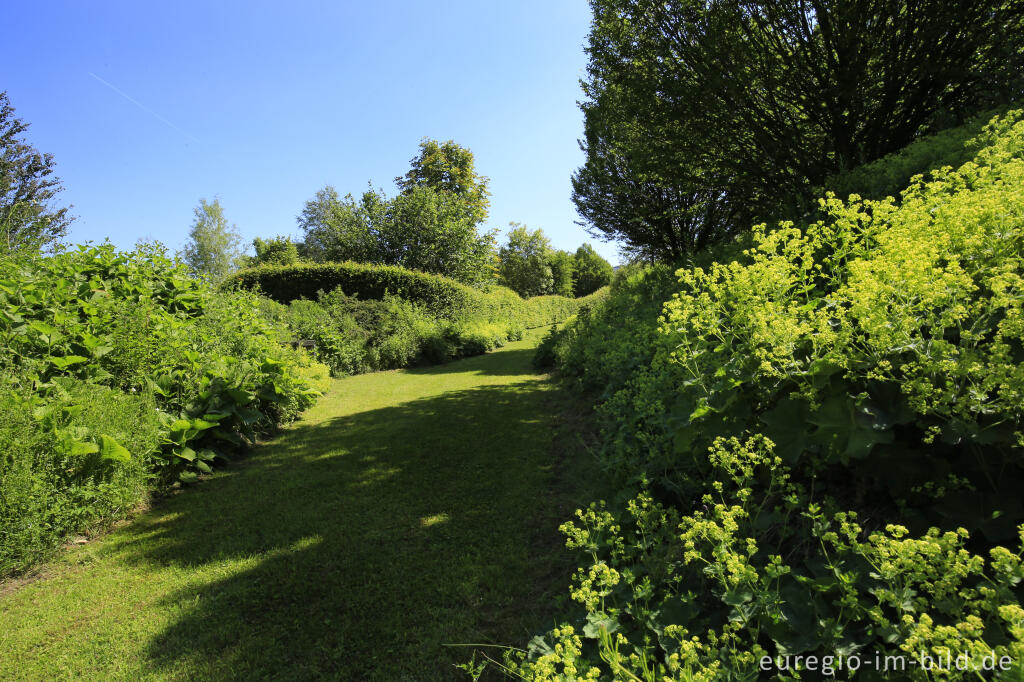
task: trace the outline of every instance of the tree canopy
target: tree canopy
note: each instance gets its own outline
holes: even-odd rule
[[[249,260],[249,266],[255,266],[267,264],[280,265],[293,265],[299,260],[298,246],[288,236],[277,236],[267,239],[255,238],[252,243],[256,255]]]
[[[29,249],[58,248],[73,218],[68,207],[57,207],[54,201],[57,194],[63,190],[60,179],[54,175],[54,163],[52,155],[39,152],[24,139],[23,134],[30,125],[15,117],[6,92],[0,92],[0,253]]]
[[[826,177],[896,151],[926,131],[955,124],[977,110],[1022,94],[1022,0],[958,3],[941,0],[673,0],[591,0],[594,19],[588,43],[589,67],[584,83],[585,163],[573,176],[573,198],[592,235],[622,241],[632,251],[677,260],[756,222],[801,211]]]
[[[552,282],[549,293],[562,296],[572,297],[574,293],[573,280],[575,261],[572,253],[566,251],[551,249],[548,254],[547,261],[551,272]]]
[[[524,297],[536,296],[551,293],[554,280],[549,258],[551,249],[549,241],[541,229],[531,231],[524,225],[512,221],[506,244],[499,249],[498,258],[499,281]]]
[[[410,172],[395,179],[400,191],[395,197],[387,197],[382,190],[367,189],[357,201],[351,194],[341,198],[333,187],[326,186],[307,202],[297,222],[305,235],[303,250],[306,256],[316,261],[351,261],[383,265],[393,265],[445,275],[466,283],[480,282],[492,276],[490,268],[494,252],[494,233],[478,229],[487,214],[487,179],[475,174],[472,152],[450,141],[442,144],[426,139],[420,146],[420,155],[412,160]]]
[[[209,203],[204,197],[194,211],[195,218],[190,230],[189,238],[184,247],[181,256],[195,276],[213,282],[218,282],[238,267],[241,251],[241,237],[236,226],[228,223],[218,198]]]
[[[403,194],[410,193],[417,188],[428,187],[457,198],[465,213],[465,217],[475,225],[484,222],[488,215],[489,201],[488,178],[476,173],[472,152],[451,140],[442,143],[431,139],[424,139],[419,146],[420,153],[410,161],[410,170],[403,176],[395,177],[396,185]]]
[[[574,255],[573,278],[573,292],[576,297],[586,296],[609,284],[614,271],[610,263],[598,254],[591,245],[585,243],[578,248]]]

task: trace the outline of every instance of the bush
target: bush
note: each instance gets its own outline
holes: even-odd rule
[[[528,298],[524,301],[525,308],[522,314],[523,324],[528,328],[535,328],[561,322],[577,312],[580,305],[577,299],[554,295],[546,295]]]
[[[414,271],[395,266],[380,266],[346,262],[342,263],[304,263],[288,266],[261,266],[236,273],[226,281],[226,286],[257,290],[276,301],[286,303],[302,298],[316,300],[320,291],[329,292],[339,289],[362,300],[380,300],[388,293],[422,306],[436,316],[449,318],[473,306],[477,297],[476,290],[441,276]]]
[[[298,339],[306,339],[314,341],[312,352],[336,376],[403,367],[421,363],[442,363],[455,358],[484,353],[523,337],[523,326],[505,319],[509,301],[505,290],[498,289],[480,296],[484,303],[455,321],[435,317],[422,307],[389,294],[382,300],[360,300],[337,289],[327,294],[322,294],[318,302],[299,300],[264,313],[289,326]]]
[[[1024,527],[1014,542],[1017,552],[997,545],[987,555],[970,552],[967,531],[930,529],[915,538],[900,524],[869,531],[857,515],[821,505],[809,490],[791,481],[788,468],[773,454],[770,440],[718,440],[707,453],[716,473],[697,510],[685,515],[642,492],[628,502],[625,513],[613,514],[602,502],[577,512],[577,520],[563,525],[568,547],[578,552],[582,564],[573,579],[572,597],[578,604],[578,617],[533,640],[526,652],[508,654],[506,664],[523,680],[593,679],[672,680],[803,679],[789,675],[797,669],[846,678],[863,663],[864,679],[932,679],[938,660],[950,679],[977,679],[987,656],[1014,667],[1007,677],[1020,673],[1024,644],[1024,614],[1018,594],[1024,570]],[[965,655],[960,668],[945,665],[947,655],[954,661]],[[887,671],[875,662],[888,660],[894,665]]]
[[[19,570],[60,542],[66,534],[85,530],[123,514],[138,501],[149,482],[162,486],[194,480],[217,460],[295,415],[312,402],[327,372],[302,353],[286,348],[281,342],[289,332],[270,318],[254,293],[219,293],[189,277],[183,268],[150,248],[125,255],[105,244],[51,257],[0,261],[0,374],[10,389],[7,406],[31,417],[3,421],[2,451],[5,525],[16,535],[5,540],[5,570]]]
[[[555,363],[563,374],[577,380],[585,391],[602,391],[607,396],[620,389],[641,369],[651,364],[658,338],[658,317],[666,300],[677,287],[677,280],[668,266],[659,265],[648,268],[628,267],[620,270],[609,287],[579,300],[581,307],[576,317],[568,322],[556,339],[551,342]]]
[[[42,392],[34,391],[26,377],[8,374],[0,376],[0,576],[26,569],[73,533],[87,532],[111,520],[126,517],[146,496],[150,469],[161,429],[152,396],[128,393],[70,378],[58,378]]]
[[[287,306],[283,318],[298,340],[311,340],[314,344],[312,351],[318,360],[328,366],[333,376],[343,376],[373,370],[368,361],[366,349],[371,334],[362,328],[352,315],[308,300],[297,300]]]
[[[495,285],[479,288],[470,287],[445,277],[389,266],[378,266],[353,263],[307,264],[288,266],[262,266],[237,273],[226,280],[226,287],[256,290],[283,304],[299,299],[317,300],[321,292],[343,291],[346,295],[363,301],[382,300],[387,293],[410,302],[437,318],[458,322],[481,320],[527,328],[537,327],[563,320],[578,309],[577,299],[558,296],[542,296],[524,300],[509,288]]]
[[[963,125],[924,137],[898,151],[876,160],[827,179],[825,188],[843,199],[853,194],[866,199],[881,200],[888,196],[898,198],[902,190],[910,184],[913,177],[935,171],[947,166],[955,168],[972,159],[977,152],[977,140],[985,125],[999,112],[993,111],[975,117]]]
[[[561,673],[646,679],[754,679],[762,656],[849,656],[859,651],[913,657],[968,653],[976,663],[993,651],[1014,658],[1018,676],[1024,648],[1024,610],[1020,606],[1024,528],[1019,491],[1024,481],[1024,270],[1024,112],[1013,112],[990,123],[972,145],[978,150],[974,161],[915,180],[896,201],[824,198],[821,206],[828,219],[800,228],[786,222],[772,232],[761,226],[736,260],[679,270],[674,292],[661,309],[666,273],[658,268],[617,277],[609,297],[568,325],[553,349],[564,370],[598,391],[604,463],[622,475],[625,511],[594,506],[563,528],[582,557],[571,594],[581,607],[556,630],[533,642],[526,657],[510,661],[526,679],[555,679]],[[912,679],[933,679],[920,662],[906,672]],[[953,669],[948,678],[976,677]],[[771,677],[793,680],[777,669]]]
[[[436,363],[489,351],[523,337],[524,330],[563,321],[577,311],[580,306],[601,296],[598,292],[586,300],[546,295],[525,300],[509,288],[494,285],[475,290],[443,277],[395,268],[344,263],[282,267],[261,267],[239,273],[231,281],[232,286],[260,288],[290,305],[260,303],[261,312],[271,322],[287,324],[295,338],[314,341],[313,353],[335,376],[403,367],[422,362]],[[318,302],[294,297],[307,294],[315,287],[326,286],[337,281],[353,282],[354,290],[341,286],[314,290]]]

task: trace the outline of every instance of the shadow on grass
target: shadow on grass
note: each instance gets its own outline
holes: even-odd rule
[[[519,376],[524,374],[524,367],[532,367],[532,359],[535,353],[535,347],[520,349],[504,349],[497,353],[479,355],[439,365],[434,365],[403,370],[411,375],[439,375],[459,373],[466,373],[485,376]]]
[[[459,391],[291,429],[248,459],[164,504],[129,528],[113,551],[129,562],[159,566],[204,567],[219,578],[173,595],[164,602],[180,615],[147,646],[153,672],[174,669],[221,679],[456,679],[452,662],[468,660],[469,649],[445,647],[446,643],[519,643],[548,622],[549,589],[559,592],[565,587],[564,545],[555,528],[571,511],[552,487],[551,416],[559,401],[558,391],[543,381],[530,381]],[[523,351],[509,351],[489,358],[500,371],[524,360],[500,357]],[[463,371],[475,371],[471,360],[459,363]]]

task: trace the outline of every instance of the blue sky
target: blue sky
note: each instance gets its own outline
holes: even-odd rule
[[[176,249],[184,243],[199,198],[219,197],[227,216],[246,238],[298,233],[294,218],[319,188],[329,183],[342,193],[360,194],[369,181],[393,195],[393,177],[405,173],[421,138],[452,139],[474,152],[478,172],[489,177],[492,200],[488,226],[506,231],[510,220],[543,229],[557,248],[572,249],[587,240],[614,263],[616,248],[587,236],[570,200],[570,175],[583,159],[577,141],[582,133],[579,81],[587,64],[583,48],[591,17],[586,0],[329,2],[65,2],[7,2],[5,39],[0,44],[0,90],[6,90],[18,117],[31,124],[27,137],[34,147],[54,155],[65,190],[62,196],[78,217],[69,235],[73,242],[110,240],[127,248],[140,238],[157,238]]]

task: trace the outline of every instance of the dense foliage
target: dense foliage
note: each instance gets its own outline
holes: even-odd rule
[[[474,226],[481,224],[487,219],[490,193],[487,187],[489,180],[475,171],[474,157],[471,151],[450,140],[442,143],[428,138],[421,141],[418,155],[410,160],[410,170],[403,176],[394,179],[402,194],[411,194],[418,188],[429,188],[441,194],[453,198],[462,209],[465,219]]]
[[[352,262],[335,263],[301,263],[290,266],[264,266],[240,271],[226,281],[226,285],[256,290],[283,304],[301,298],[316,300],[319,291],[330,292],[340,287],[346,294],[364,299],[382,299],[387,292],[425,307],[432,313],[439,316],[454,314],[471,306],[478,295],[478,291],[446,277],[410,270],[395,266],[378,266]]]
[[[358,201],[350,194],[341,199],[334,188],[327,186],[306,204],[297,222],[304,233],[303,255],[317,262],[350,261],[378,265],[390,265],[442,274],[465,283],[475,283],[491,279],[495,234],[479,229],[487,214],[488,198],[487,179],[475,173],[472,153],[451,141],[442,144],[426,139],[420,146],[420,155],[412,160],[410,172],[395,179],[401,193],[389,199],[381,190],[367,189]]]
[[[609,284],[614,271],[610,263],[598,254],[591,245],[585,243],[578,248],[574,255],[574,260],[572,272],[572,287],[574,295],[578,297],[586,296]]]
[[[900,675],[914,679],[935,679],[925,660],[965,655],[969,665],[982,666],[984,656],[1007,657],[1006,679],[1021,675],[1024,660],[1024,611],[1021,607],[1024,546],[1022,390],[1024,386],[1024,113],[1016,111],[992,122],[973,144],[974,160],[915,179],[897,200],[822,199],[826,219],[806,226],[757,227],[749,247],[730,260],[677,271],[678,281],[665,304],[666,270],[622,274],[608,298],[572,323],[550,350],[565,370],[599,393],[604,465],[620,474],[629,501],[621,511],[595,504],[563,528],[582,561],[572,589],[577,619],[534,641],[519,673],[532,680],[576,675],[588,679],[797,679],[826,665],[846,676],[857,656],[913,658]],[[977,677],[977,669],[943,669],[943,679]],[[857,678],[887,677],[865,667]]]
[[[551,271],[552,281],[550,293],[556,295],[570,297],[574,295],[573,279],[575,262],[573,254],[567,251],[552,249],[548,256],[548,265]]]
[[[498,251],[498,275],[500,283],[515,291],[524,298],[552,293],[555,282],[550,256],[551,252],[550,240],[546,237],[541,229],[531,230],[524,225],[512,223],[506,242]]]
[[[255,295],[239,292],[219,293],[189,277],[187,270],[153,249],[121,254],[106,246],[86,247],[48,258],[34,257],[0,260],[0,402],[0,573],[23,569],[67,536],[129,513],[150,487],[193,480],[216,462],[310,404],[326,375],[326,368],[280,343],[287,330],[261,317]]]
[[[1006,112],[1002,109],[979,115],[962,125],[944,130],[917,140],[896,152],[826,179],[824,187],[843,199],[854,193],[864,199],[882,199],[888,196],[898,197],[914,176],[938,170],[945,166],[957,168],[974,157],[978,150],[979,136],[988,122],[997,114]]]
[[[227,284],[262,291],[279,303],[263,302],[264,312],[288,327],[295,338],[314,342],[313,353],[337,375],[403,367],[421,362],[435,363],[486,352],[522,337],[523,330],[561,322],[575,313],[587,301],[552,295],[524,299],[505,287],[473,288],[440,276],[389,266],[374,266],[351,263],[303,264],[290,267],[263,267],[239,272]]]
[[[252,243],[255,255],[247,260],[246,265],[250,267],[255,267],[261,265],[294,265],[299,259],[298,245],[292,241],[290,237],[284,236],[277,236],[267,239],[255,238]]]
[[[901,149],[924,132],[958,124],[971,114],[1020,96],[1024,5],[1020,0],[956,3],[944,1],[870,0],[863,2],[805,2],[801,0],[713,1],[591,0],[594,18],[587,48],[589,62],[584,101],[586,161],[573,177],[574,201],[595,235],[623,241],[637,253],[678,260],[759,220],[799,215],[825,179]]]
[[[505,243],[498,251],[497,264],[497,278],[501,284],[512,289],[525,298],[552,294],[567,297],[580,297],[587,296],[610,282],[614,268],[588,244],[583,244],[574,254],[553,248],[548,238],[541,229],[531,230],[524,225],[513,222]]]
[[[312,342],[311,350],[318,360],[329,366],[333,375],[338,376],[405,367],[425,363],[435,364],[461,357],[481,354],[522,338],[524,327],[520,320],[492,315],[463,316],[457,319],[437,317],[421,306],[387,293],[381,300],[363,300],[345,294],[341,288],[320,295],[317,301],[302,299],[293,301],[287,306],[266,302],[267,312],[284,323],[298,339]]]
[[[68,208],[55,205],[55,197],[63,189],[60,180],[53,174],[55,165],[52,155],[40,153],[22,137],[28,125],[16,117],[6,92],[0,92],[0,254],[23,250],[49,249],[58,246],[73,218]]]
[[[541,296],[525,299],[505,287],[495,286],[480,288],[470,287],[446,277],[392,266],[376,266],[357,263],[299,263],[292,266],[264,266],[241,271],[226,280],[225,285],[259,291],[276,301],[286,303],[302,298],[316,301],[321,292],[332,292],[339,289],[346,295],[364,300],[381,300],[390,294],[418,306],[435,317],[456,321],[482,317],[492,321],[506,321],[528,328],[550,324],[554,316],[560,321],[572,313],[562,314],[567,310],[574,312],[582,302],[559,296]]]
[[[228,222],[219,200],[215,198],[211,203],[203,198],[194,210],[194,220],[189,232],[189,236],[182,250],[181,257],[194,276],[215,283],[220,281],[238,267],[242,258],[241,237],[237,227]]]

